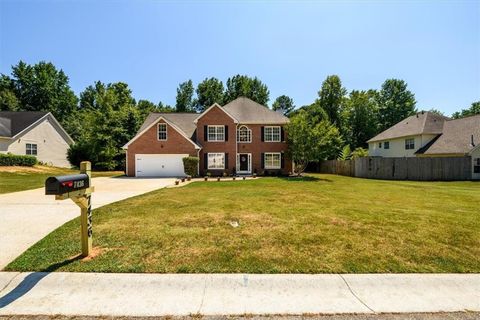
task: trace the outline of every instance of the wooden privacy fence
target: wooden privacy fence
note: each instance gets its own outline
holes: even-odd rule
[[[320,162],[315,171],[322,173],[327,173],[366,178],[390,180],[413,180],[436,181],[468,180],[472,179],[472,168],[471,157],[445,157],[431,158],[425,157],[393,158],[364,157],[353,160],[329,160]]]

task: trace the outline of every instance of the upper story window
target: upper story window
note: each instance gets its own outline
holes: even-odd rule
[[[241,126],[237,131],[237,142],[248,143],[250,143],[252,140],[252,132],[249,128],[245,126]]]
[[[208,127],[208,131],[207,140],[211,142],[221,142],[225,141],[225,126],[223,125],[209,125]]]
[[[165,123],[159,123],[158,126],[158,140],[162,141],[166,141],[167,139],[167,124]]]
[[[408,150],[415,149],[415,140],[412,138],[408,139],[405,139],[405,149]]]
[[[35,155],[36,157],[37,153],[37,144],[33,144],[27,143],[26,146],[26,155]]]
[[[385,141],[384,144],[384,149],[389,149],[389,141]]]
[[[267,126],[265,127],[264,128],[264,141],[267,142],[281,142],[281,127],[279,126]]]

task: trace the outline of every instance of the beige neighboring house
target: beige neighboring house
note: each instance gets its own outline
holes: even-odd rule
[[[73,143],[72,139],[50,112],[28,112],[0,111],[0,153],[10,153],[18,155],[35,155],[40,162],[59,167],[71,167],[67,159],[67,152],[69,145]]]
[[[451,119],[434,113],[422,111],[405,119],[374,137],[368,141],[369,149],[369,156],[378,157],[472,157],[472,179],[480,179],[480,115],[477,115],[459,119]]]

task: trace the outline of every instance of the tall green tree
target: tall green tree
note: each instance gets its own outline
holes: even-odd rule
[[[319,100],[319,104],[322,108],[327,114],[332,124],[337,125],[338,128],[341,125],[340,118],[342,111],[342,104],[347,91],[342,85],[340,78],[336,75],[329,75],[326,79],[322,84],[320,91],[318,92]]]
[[[272,109],[276,111],[278,110],[282,112],[285,116],[289,116],[291,112],[295,109],[295,107],[293,99],[285,95],[280,95],[282,96],[277,97],[272,106]]]
[[[224,96],[224,103],[226,104],[234,100],[239,97],[246,97],[262,105],[267,106],[269,99],[269,91],[267,86],[260,81],[257,77],[251,78],[245,75],[236,75],[227,79],[225,95]]]
[[[353,90],[345,102],[344,118],[345,122],[344,126],[346,129],[344,135],[346,141],[352,149],[359,147],[367,147],[367,141],[378,133],[378,114],[377,94],[374,90],[362,91]]]
[[[197,97],[197,103],[196,108],[197,112],[202,112],[208,108],[215,103],[223,104],[224,98],[224,87],[223,82],[213,77],[211,78],[205,78],[202,82],[198,84],[196,91]]]
[[[466,109],[462,109],[460,112],[456,112],[451,116],[455,119],[457,119],[469,116],[480,114],[480,101],[476,101],[471,104],[470,108]]]
[[[176,112],[194,112],[195,101],[194,98],[194,88],[192,80],[188,80],[180,84],[177,89],[176,102]]]
[[[1,77],[0,92],[2,109],[10,108],[9,109],[25,111],[47,111],[52,113],[59,121],[63,123],[67,116],[77,108],[77,98],[69,85],[69,80],[63,70],[58,70],[52,63],[42,62],[32,65],[21,61],[16,65],[12,67],[11,76],[3,75]]]
[[[289,157],[295,164],[295,172],[300,175],[305,169],[309,162],[313,162],[328,159],[336,158],[343,144],[341,136],[338,129],[327,120],[323,120],[317,123],[313,123],[308,112],[304,110],[300,110],[296,115],[292,117],[286,127],[286,131],[288,136],[288,149],[287,153]]]
[[[416,102],[414,94],[407,89],[407,84],[405,81],[397,79],[387,79],[383,84],[378,96],[379,112],[379,122],[381,131],[385,130],[406,118],[416,113]]]

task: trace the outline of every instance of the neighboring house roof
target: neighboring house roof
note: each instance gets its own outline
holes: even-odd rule
[[[73,140],[50,112],[36,111],[0,111],[0,137],[15,139],[31,129],[43,121],[48,120],[56,128],[58,133],[63,137],[66,142],[70,144],[74,142]]]
[[[48,112],[31,112],[27,111],[23,112],[7,111],[0,111],[0,136],[10,138],[15,136],[48,114]]]
[[[433,155],[434,154],[468,154],[471,150],[480,145],[480,115],[477,115],[453,120],[445,121],[442,134],[437,137],[434,142],[417,151],[417,154]],[[472,142],[472,137],[473,139],[473,145]]]
[[[416,135],[427,134],[441,134],[445,121],[450,119],[447,117],[429,112],[424,112],[422,111],[401,121],[398,123],[369,140],[366,142],[373,142]]]
[[[285,124],[289,122],[289,119],[280,112],[275,111],[271,110],[264,106],[252,100],[245,97],[241,97],[232,101],[224,106],[223,108],[240,123],[251,124]]]

